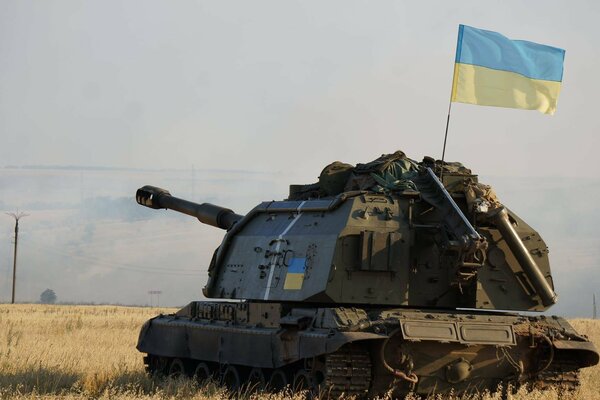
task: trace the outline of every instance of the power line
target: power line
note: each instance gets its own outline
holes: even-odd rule
[[[179,237],[190,238],[199,233],[198,228],[177,228],[173,227],[173,228],[162,230],[152,236],[153,240],[160,239],[165,239]],[[119,239],[119,243],[148,243],[148,239],[146,237],[142,236],[129,235],[126,239]],[[96,247],[104,245],[103,241],[106,241],[107,237],[104,237],[104,232],[100,237],[101,240],[95,239],[93,243],[84,243],[80,244],[80,247]],[[122,225],[126,226],[129,224],[125,222],[109,221],[103,221],[99,222],[94,222],[94,224],[103,228],[112,225]],[[48,231],[52,234],[56,234],[57,228],[55,227],[47,227],[43,226],[36,229],[37,233]],[[87,223],[80,223],[78,224],[69,225],[69,229],[86,227]],[[99,236],[96,233],[95,236]]]
[[[99,258],[69,253],[59,251],[52,247],[36,243],[34,245],[44,249],[42,250],[33,248],[34,251],[48,251],[68,258],[81,259],[79,260],[89,261],[111,269],[127,270],[128,271],[150,273],[165,274],[183,276],[198,276],[203,274],[203,271],[197,271],[186,269],[177,269],[154,267],[149,267],[119,262],[108,260],[104,260]]]

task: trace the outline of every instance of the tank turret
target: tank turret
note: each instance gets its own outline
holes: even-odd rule
[[[525,317],[504,311],[545,311],[557,301],[546,245],[539,233],[500,201],[490,186],[480,183],[478,177],[460,163],[443,163],[427,157],[419,163],[398,152],[355,166],[335,161],[324,169],[315,184],[291,185],[288,200],[261,202],[245,216],[209,203],[198,204],[171,196],[169,191],[148,185],[137,190],[137,203],[154,209],[167,208],[198,218],[201,222],[227,230],[208,267],[209,278],[203,292],[206,297],[229,301],[194,301],[173,315],[156,317],[143,326],[137,348],[147,354],[145,361],[150,372],[196,375],[199,380],[216,375],[233,390],[245,382],[282,390],[287,384],[336,398],[343,393],[357,397],[407,393],[456,393],[476,387],[494,390],[499,383],[517,386],[526,382],[540,388],[560,382],[569,390],[578,387],[578,369],[599,363],[599,354],[591,342],[577,333],[562,317]]]
[[[151,186],[140,188],[135,195],[138,203],[151,208],[168,208],[196,217],[202,222],[228,231],[209,268],[209,280],[203,292],[208,297],[217,298],[343,304],[365,304],[395,306],[521,310],[545,310],[555,302],[546,246],[535,230],[522,221],[515,227],[513,223],[518,217],[496,201],[491,209],[469,212],[464,192],[477,184],[474,176],[463,177],[471,182],[458,191],[449,192],[431,168],[417,165],[410,178],[411,187],[394,190],[392,177],[389,182],[372,180],[381,190],[352,190],[317,198],[312,197],[260,203],[245,218],[228,209],[207,203],[197,204],[171,196],[167,190]],[[446,180],[456,179],[457,175],[447,171]],[[470,223],[476,219],[479,224],[479,231]]]

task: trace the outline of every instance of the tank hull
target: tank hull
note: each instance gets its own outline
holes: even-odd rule
[[[403,308],[351,307],[306,307],[277,303],[253,302],[193,302],[175,314],[158,316],[146,322],[141,331],[137,349],[146,354],[145,361],[150,373],[181,373],[202,378],[213,376],[234,389],[246,383],[280,389],[288,385],[295,389],[305,388],[336,396],[343,393],[360,396],[373,396],[391,392],[400,394],[412,391],[420,394],[458,392],[487,389],[496,390],[499,384],[517,386],[528,384],[540,387],[559,384],[570,390],[578,387],[578,369],[597,364],[599,356],[593,344],[576,332],[567,321],[559,317],[532,317],[506,313],[459,311],[431,311]]]

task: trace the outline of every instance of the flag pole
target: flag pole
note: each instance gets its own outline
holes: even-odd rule
[[[443,149],[441,161],[442,161],[442,167],[444,162],[445,157],[445,153],[447,140],[449,124],[451,112],[451,106],[452,102],[450,98],[449,104],[447,117],[447,121],[445,129],[445,133],[444,140]]]
[[[442,181],[445,156],[446,147],[448,134],[449,124],[451,113],[452,100],[454,92],[456,79],[458,72],[458,67],[455,63],[452,83],[448,109],[447,120],[446,124],[445,131],[441,163],[440,177],[440,181]]]
[[[458,75],[458,63],[460,60],[460,55],[462,47],[462,43],[463,29],[464,27],[461,23],[459,26],[456,49],[456,54],[454,66],[452,83],[450,96],[448,110],[447,120],[445,130],[444,141],[441,161],[440,180],[442,182],[444,166],[446,146],[447,142],[448,133],[451,111],[452,102],[456,91],[456,87]]]

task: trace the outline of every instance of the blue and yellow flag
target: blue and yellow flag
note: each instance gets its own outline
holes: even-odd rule
[[[306,258],[292,258],[288,268],[287,274],[284,283],[284,290],[301,290],[302,286],[305,275],[306,265]]]
[[[554,114],[561,86],[565,50],[522,40],[511,40],[498,33],[460,25],[458,39],[451,101],[472,104],[535,110],[548,114]]]

